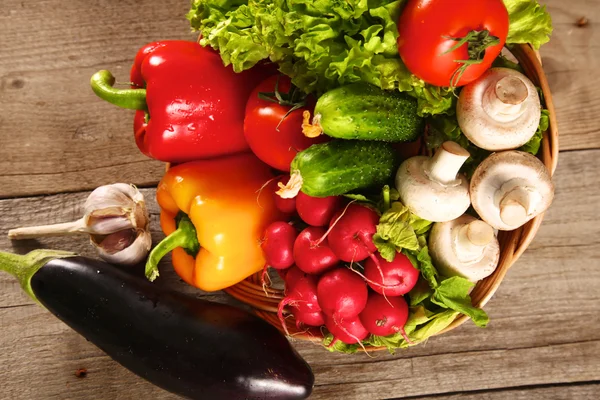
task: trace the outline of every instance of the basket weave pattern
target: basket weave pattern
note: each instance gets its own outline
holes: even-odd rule
[[[493,274],[477,283],[471,294],[473,305],[482,307],[491,299],[510,267],[514,264],[527,248],[535,236],[543,219],[543,213],[514,231],[500,231],[498,236],[501,252],[499,264]],[[518,45],[509,49],[533,83],[542,89],[545,106],[549,112],[549,129],[544,134],[541,148],[538,156],[547,167],[552,176],[557,166],[558,156],[558,133],[556,117],[550,89],[538,55],[529,45]],[[263,288],[261,281],[261,273],[257,273],[236,285],[224,290],[230,295],[254,308],[256,314],[282,331],[283,328],[277,316],[278,303],[284,298],[283,290],[271,288]],[[320,341],[323,337],[322,332],[317,328],[300,331],[296,328],[294,318],[290,315],[286,319],[286,324],[289,332],[294,338],[315,341]],[[461,314],[446,328],[438,334],[452,330],[466,321],[468,317]],[[368,350],[379,350],[384,348],[367,347]]]

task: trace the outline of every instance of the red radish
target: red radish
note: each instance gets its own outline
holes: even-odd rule
[[[285,199],[273,192],[275,207],[285,214],[292,214],[296,212],[296,198],[287,198]],[[289,176],[287,175],[278,179],[277,182],[280,182],[285,185],[289,180]],[[275,186],[277,191],[279,190],[278,186]]]
[[[407,257],[401,253],[397,253],[393,261],[389,263],[378,254],[377,252],[375,256],[379,265],[371,258],[365,262],[364,270],[364,274],[369,285],[375,292],[387,296],[400,296],[409,292],[416,284],[420,274]]]
[[[317,300],[317,277],[313,275],[306,275],[296,280],[291,287],[286,287],[286,297],[279,303],[278,310],[278,318],[288,334],[284,319],[283,314],[285,306],[290,305],[296,308],[303,313],[311,313],[320,312],[321,310]]]
[[[326,240],[316,244],[325,233],[325,229],[318,227],[307,227],[296,238],[293,248],[293,254],[296,266],[306,273],[315,274],[319,274],[333,267],[338,264],[339,260],[330,248]]]
[[[317,296],[318,302],[321,308],[326,315],[334,318],[338,321],[355,317],[363,310],[366,305],[368,294],[367,285],[361,277],[346,268],[343,267],[335,269],[324,274],[319,280],[317,288]]]
[[[292,307],[290,312],[294,315],[296,322],[296,327],[301,330],[303,326],[321,326],[325,324],[324,315],[321,311],[314,312],[310,313],[300,311],[297,307]]]
[[[371,292],[369,295],[366,307],[361,313],[359,317],[363,325],[371,334],[379,336],[388,336],[400,332],[406,338],[404,330],[404,326],[408,318],[408,306],[403,297],[394,297],[386,298],[379,294]]]
[[[293,251],[297,233],[295,228],[286,222],[280,221],[272,223],[266,228],[261,246],[264,253],[267,264],[276,269],[285,269],[291,267],[294,263]]]
[[[286,274],[284,279],[285,285],[285,289],[287,293],[291,292],[292,288],[298,281],[306,276],[306,273],[301,270],[298,267],[294,266],[290,268],[285,270]]]
[[[350,318],[338,320],[332,317],[326,316],[325,321],[325,325],[334,338],[330,345],[332,346],[339,340],[347,344],[354,344],[359,342],[367,337],[369,333],[357,316]]]
[[[296,197],[296,209],[301,219],[308,224],[314,226],[326,226],[334,214],[341,208],[342,208],[343,202],[342,198],[338,196],[332,196],[320,198],[309,196],[300,191]]]
[[[285,281],[287,274],[289,270],[290,269],[282,269],[284,270],[279,269],[277,272],[281,279]]]
[[[330,229],[328,236],[329,244],[334,253],[342,260],[348,262],[361,261],[378,250],[373,243],[372,238],[376,231],[379,220],[379,216],[376,211],[368,207],[357,204],[351,204],[343,210],[338,211],[331,220]]]

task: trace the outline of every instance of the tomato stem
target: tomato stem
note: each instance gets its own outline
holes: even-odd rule
[[[498,37],[491,35],[488,30],[473,30],[463,37],[442,36],[446,39],[457,41],[457,43],[448,50],[442,54],[450,53],[467,44],[468,59],[464,60],[454,60],[454,62],[461,64],[452,75],[450,81],[450,88],[454,89],[458,84],[463,74],[470,65],[481,64],[484,59],[486,49],[500,44],[500,40]]]
[[[282,106],[291,107],[282,118],[276,127],[276,129],[279,133],[279,127],[286,117],[294,111],[303,107],[306,105],[306,94],[294,85],[292,83],[289,90],[286,94],[279,91],[279,81],[282,75],[278,75],[275,85],[274,92],[259,92],[258,97],[263,100],[277,103]]]

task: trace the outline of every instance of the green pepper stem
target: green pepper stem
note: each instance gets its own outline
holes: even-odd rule
[[[158,264],[163,257],[176,248],[181,247],[190,255],[194,256],[199,252],[200,246],[196,234],[196,230],[193,224],[187,215],[181,212],[177,218],[178,224],[178,228],[159,243],[154,248],[150,253],[145,268],[145,274],[148,280],[153,281],[159,276]]]
[[[41,249],[31,251],[25,255],[19,255],[0,251],[0,270],[8,273],[17,278],[22,288],[34,301],[39,302],[31,287],[31,279],[35,273],[52,259],[70,257],[77,255],[71,252],[51,250]]]
[[[106,70],[102,70],[95,73],[90,80],[91,88],[97,96],[106,101],[122,108],[137,110],[147,110],[146,93],[146,89],[118,89],[113,86],[115,83],[115,79],[111,72]]]

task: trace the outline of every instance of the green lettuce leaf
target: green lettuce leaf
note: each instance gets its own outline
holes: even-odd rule
[[[509,30],[506,42],[508,44],[530,43],[535,49],[539,49],[541,45],[548,42],[553,29],[552,22],[550,14],[546,11],[546,7],[541,5],[535,0],[503,0],[509,15]]]
[[[402,251],[409,259],[415,268],[419,270],[424,279],[428,282],[429,286],[433,289],[437,288],[439,284],[437,279],[438,277],[438,273],[433,264],[430,256],[428,251],[428,247],[426,246],[422,248],[418,252],[405,250]]]
[[[404,249],[413,251],[417,251],[421,248],[418,236],[427,233],[433,223],[422,219],[411,213],[409,209],[400,202],[396,201],[391,204],[391,208],[382,215],[377,226],[377,232],[373,237],[373,242],[378,249],[383,258],[391,262],[394,258],[396,253]]]
[[[398,28],[396,23],[406,0],[350,0],[346,1],[328,0],[246,0],[194,0],[187,16],[193,29],[202,32],[200,43],[204,46],[209,45],[219,51],[225,64],[232,64],[236,72],[250,68],[265,58],[279,64],[280,71],[291,77],[294,84],[306,92],[313,92],[318,95],[337,86],[360,81],[370,83],[384,89],[394,89],[405,92],[417,99],[420,115],[446,112],[452,105],[453,94],[451,90],[427,84],[410,73],[399,57],[397,49]]]
[[[469,316],[478,327],[485,327],[489,321],[487,313],[481,309],[473,306],[469,294],[470,289],[475,285],[465,278],[455,276],[443,280],[435,290],[433,295],[431,301],[439,306],[453,310]]]
[[[359,344],[346,344],[339,340],[331,346],[330,345],[333,340],[333,335],[329,333],[323,338],[322,344],[325,348],[331,352],[339,352],[347,354],[353,354],[357,352],[359,348]]]
[[[531,153],[531,154],[535,155],[538,153],[543,137],[543,133],[548,130],[549,126],[549,111],[546,109],[542,109],[541,114],[540,123],[534,135],[526,144],[522,146],[519,150]]]

